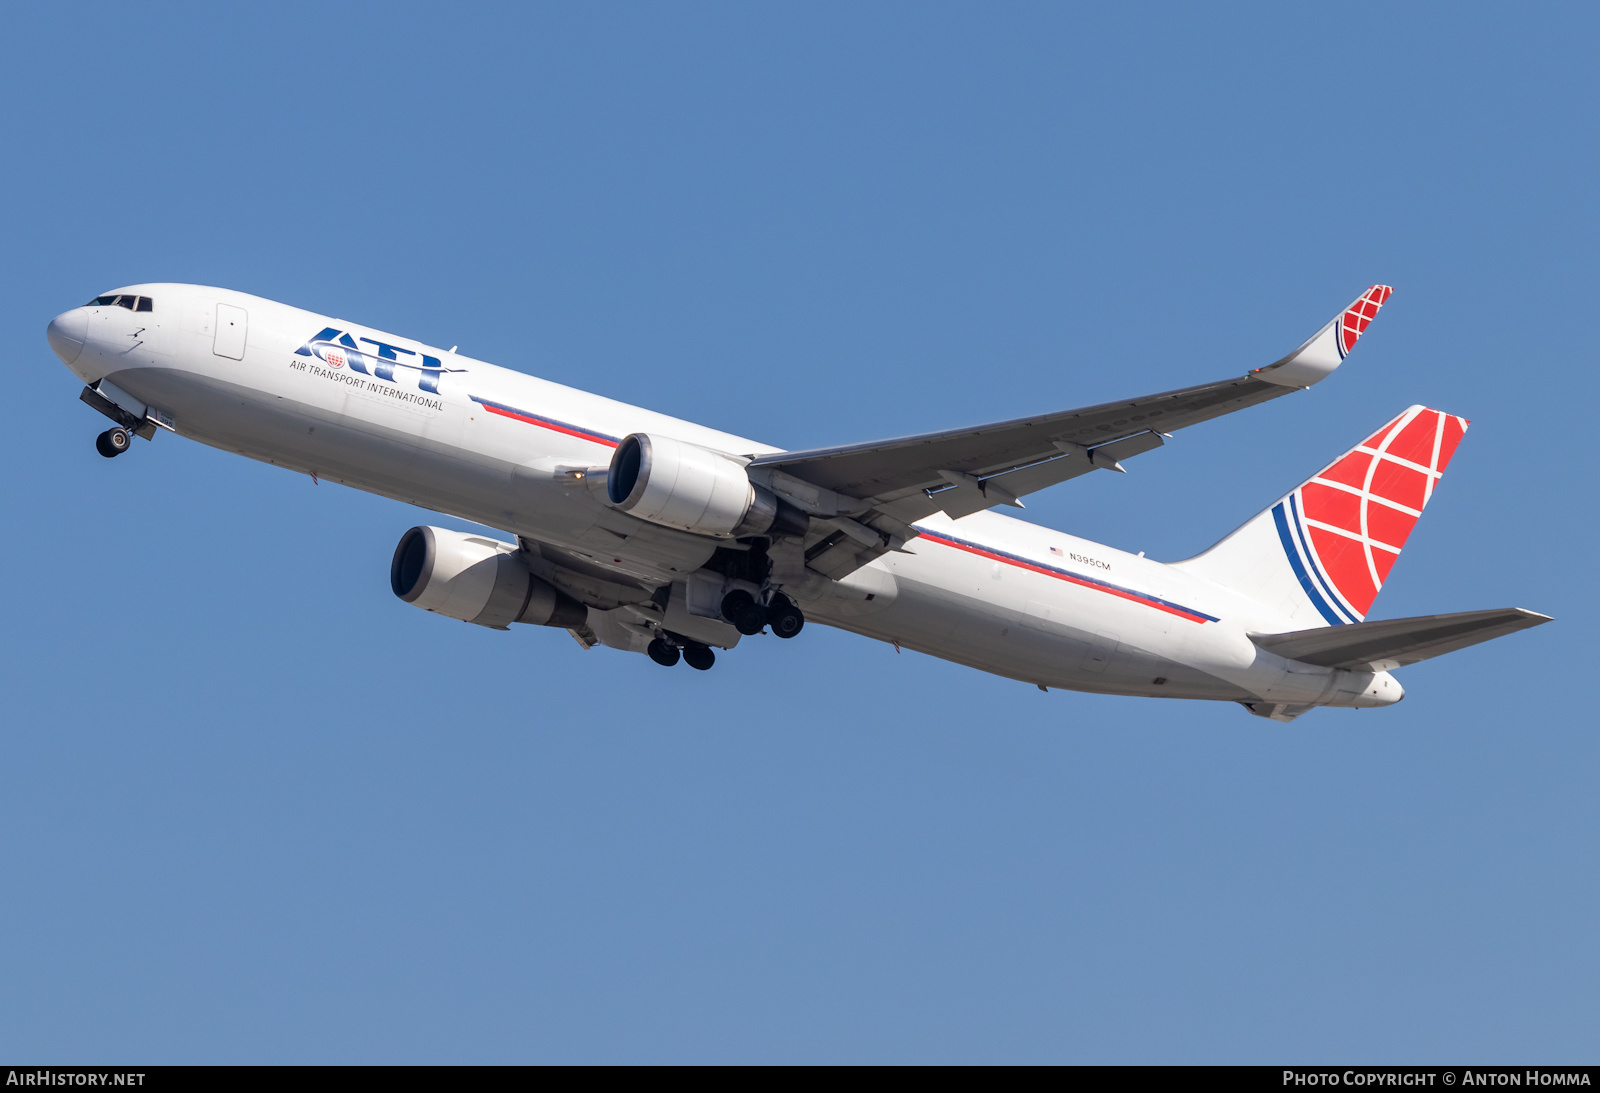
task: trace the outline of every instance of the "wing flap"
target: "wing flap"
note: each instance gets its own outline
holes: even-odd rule
[[[941,510],[954,520],[1001,503],[1021,507],[1020,497],[1099,469],[1122,471],[1121,460],[1155,449],[1165,443],[1160,433],[1148,431],[1091,448],[1068,441],[1056,442],[1056,457],[979,479],[975,476],[957,476],[948,470],[940,474],[953,484],[946,489],[926,494],[927,501],[914,506],[922,510],[913,519]],[[897,513],[909,508],[909,498],[894,507]]]
[[[1386,670],[1411,664],[1551,621],[1551,617],[1516,607],[1364,622],[1279,634],[1251,634],[1251,640],[1260,648],[1286,658],[1325,667]]]

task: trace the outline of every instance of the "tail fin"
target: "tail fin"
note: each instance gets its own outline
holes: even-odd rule
[[[1342,457],[1204,553],[1175,565],[1182,569],[1237,590],[1307,626],[1335,625],[1363,621],[1468,426],[1467,419],[1414,405]]]

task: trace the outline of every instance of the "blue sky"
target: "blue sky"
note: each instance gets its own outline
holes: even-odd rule
[[[0,17],[0,323],[12,347],[1,555],[12,578],[0,632],[0,1057],[34,1061],[1571,1062],[1600,1047],[1592,461],[1597,17],[1584,5],[606,5],[138,5],[8,6]],[[1375,280],[1397,293],[1343,370],[1316,390],[1185,432],[1120,475],[1091,476],[1029,499],[1034,520],[1162,559],[1196,553],[1413,401],[1465,415],[1475,423],[1373,612],[1377,618],[1515,604],[1556,615],[1556,624],[1406,670],[1407,702],[1386,711],[1318,711],[1284,727],[1223,706],[1048,693],[816,626],[793,642],[751,639],[706,675],[578,646],[560,631],[488,632],[413,610],[386,587],[393,543],[429,514],[164,436],[112,462],[92,450],[101,423],[43,341],[49,317],[111,286],[155,279],[220,284],[334,314],[784,446],[814,446],[992,420],[1216,379],[1278,358]]]

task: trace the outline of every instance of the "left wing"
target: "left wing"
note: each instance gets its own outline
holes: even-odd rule
[[[975,427],[834,448],[757,456],[748,467],[753,477],[765,480],[773,490],[820,518],[816,540],[807,539],[806,560],[810,567],[836,579],[918,534],[909,525],[939,510],[955,519],[1001,503],[1021,507],[1019,497],[1099,468],[1122,471],[1121,460],[1159,447],[1171,432],[1311,386],[1333,372],[1393,291],[1388,286],[1374,285],[1290,355],[1244,376],[1144,397]]]

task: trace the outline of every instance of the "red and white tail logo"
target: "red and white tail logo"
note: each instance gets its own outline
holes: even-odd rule
[[[1467,419],[1415,405],[1207,551],[1173,565],[1233,589],[1286,616],[1301,628],[1363,622],[1468,427]]]
[[[1295,569],[1306,566],[1301,580],[1328,621],[1354,621],[1364,618],[1441,477],[1467,427],[1467,419],[1415,405],[1296,490],[1281,504],[1280,531],[1287,522],[1295,533],[1283,544]]]
[[[1343,312],[1337,327],[1337,344],[1341,360],[1347,355],[1394,290],[1387,285],[1373,285]]]

